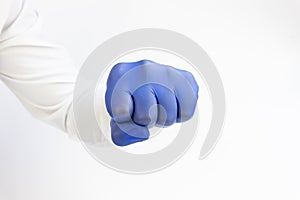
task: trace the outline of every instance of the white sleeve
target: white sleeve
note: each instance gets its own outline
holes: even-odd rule
[[[73,98],[73,90],[77,74],[77,70],[64,48],[47,42],[40,33],[40,22],[38,13],[30,6],[26,0],[1,0],[0,7],[0,38],[0,78],[11,90],[33,116],[46,122],[64,131],[69,133],[70,136],[74,136],[76,132],[75,121],[74,121],[72,104]]]

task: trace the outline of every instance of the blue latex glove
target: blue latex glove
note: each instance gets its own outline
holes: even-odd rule
[[[141,60],[141,61],[129,63],[119,63],[114,66],[110,72],[107,82],[107,88],[105,96],[105,101],[107,110],[111,117],[111,131],[112,141],[119,146],[123,146],[149,139],[149,128],[155,126],[164,127],[169,126],[176,122],[183,122],[191,118],[194,113],[198,97],[198,86],[192,74],[186,71],[181,70],[165,65],[160,64],[147,60]]]

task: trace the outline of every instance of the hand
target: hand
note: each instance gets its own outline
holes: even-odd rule
[[[170,66],[160,64],[147,60],[141,60],[141,61],[129,63],[119,63],[114,66],[110,72],[107,82],[107,88],[105,96],[105,101],[107,110],[111,117],[111,131],[112,141],[119,146],[123,146],[149,139],[149,132],[148,128],[155,126],[164,127],[169,126],[176,122],[182,122],[186,121],[192,117],[194,113],[198,97],[198,86],[192,74],[189,72],[177,69]]]

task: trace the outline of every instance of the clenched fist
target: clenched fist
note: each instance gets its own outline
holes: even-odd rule
[[[189,72],[177,69],[173,67],[156,63],[148,60],[140,60],[142,61],[127,63],[119,63],[114,66],[110,72],[107,82],[107,88],[105,96],[105,101],[107,110],[111,117],[111,131],[112,141],[119,146],[123,146],[149,139],[149,128],[154,126],[165,127],[177,122],[183,122],[190,119],[194,113],[198,97],[198,86],[192,74]]]

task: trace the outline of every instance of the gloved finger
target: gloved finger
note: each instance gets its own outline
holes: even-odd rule
[[[122,121],[129,120],[129,116],[132,116],[133,105],[130,93],[130,86],[136,82],[132,81],[132,75],[135,76],[137,72],[133,73],[125,79],[121,79],[121,77],[128,73],[131,70],[141,65],[149,63],[153,63],[153,61],[141,60],[142,61],[127,63],[119,63],[114,66],[110,72],[109,76],[107,80],[107,88],[105,96],[105,101],[107,110],[111,117],[115,118],[116,121]]]
[[[112,119],[110,124],[111,128],[111,136],[112,140],[116,145],[120,146],[124,146],[143,141],[148,139],[150,134],[149,133],[149,129],[148,131],[147,127],[140,126],[136,124],[132,121],[123,123],[118,123],[116,122]]]
[[[109,113],[112,118],[117,122],[124,122],[131,121],[131,117],[133,110],[133,101],[130,93],[126,91],[117,89],[116,88],[114,92],[113,90],[113,95],[110,95],[113,97],[108,97],[108,93],[106,96],[106,106]]]
[[[132,95],[134,103],[134,108],[133,119],[135,123],[142,126],[146,126],[150,127],[154,126],[157,120],[157,103],[155,93],[153,89],[150,85],[144,85],[136,90]]]
[[[177,122],[183,122],[189,120],[193,115],[196,107],[198,96],[198,86],[192,74],[189,72],[181,70],[174,70],[174,68],[170,71],[172,71],[172,80],[174,84],[174,91],[176,96],[177,102],[178,113],[177,118]]]
[[[177,104],[175,94],[170,89],[160,85],[156,85],[154,86],[155,90],[157,99],[159,105],[158,108],[158,115],[156,125],[159,126],[169,126],[176,122],[177,116],[177,112],[178,112],[177,108]]]

